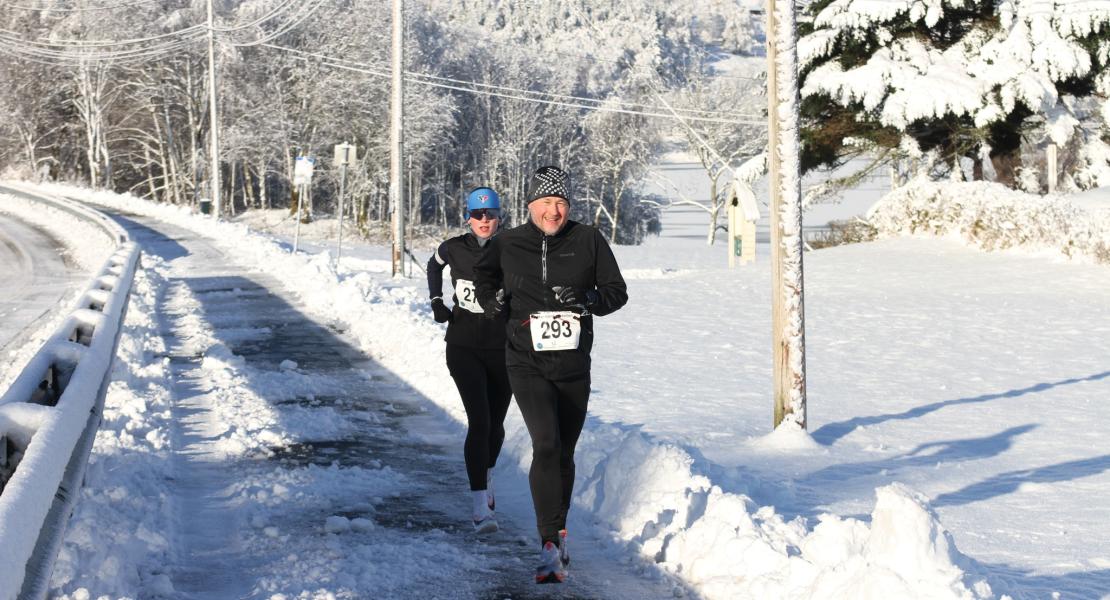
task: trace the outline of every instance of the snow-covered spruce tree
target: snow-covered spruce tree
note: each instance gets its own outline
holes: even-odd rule
[[[857,148],[845,144],[845,139],[865,139],[882,148],[899,148],[905,135],[953,166],[961,156],[974,161],[976,174],[982,173],[981,158],[986,150],[999,181],[1013,186],[1020,158],[1023,131],[1029,117],[1049,115],[1064,109],[1063,96],[1110,96],[1110,80],[1106,69],[1110,52],[1110,0],[896,0],[880,2],[856,2],[852,0],[820,0],[809,7],[813,20],[800,28],[799,59],[803,81],[803,169],[843,161]]]

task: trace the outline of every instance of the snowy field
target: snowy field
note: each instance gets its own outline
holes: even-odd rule
[[[684,582],[688,592],[710,598],[1103,598],[1110,589],[1110,524],[1105,517],[1110,486],[1110,457],[1103,448],[1110,391],[1110,270],[1039,253],[981,253],[953,240],[904,238],[817,251],[806,255],[809,433],[783,430],[771,435],[769,269],[765,244],[755,265],[728,270],[724,245],[705,247],[701,231],[670,230],[640,246],[614,249],[629,285],[629,306],[597,322],[590,417],[579,448],[573,531],[610,552],[645,556]],[[287,239],[252,234],[243,224],[227,224],[118,196],[66,191],[185,227],[225,249],[232,261],[253,266],[293,287],[323,320],[343,320],[364,350],[460,422],[464,413],[443,364],[442,327],[431,321],[423,278],[390,279],[387,247],[345,249],[343,266],[335,270],[323,243],[293,257]],[[129,488],[159,478],[165,411],[159,364],[143,346],[158,347],[156,327],[141,321],[160,285],[154,272],[139,283],[138,308],[122,354],[125,365],[108,401],[117,403],[99,442],[86,496],[99,507],[74,526],[72,545],[108,522],[114,531],[159,521],[158,500]],[[79,574],[93,567],[120,597],[139,573],[158,578],[152,566],[166,542],[148,528],[146,534],[117,538],[119,552],[73,551],[63,555],[61,581],[99,581]],[[522,487],[530,447],[518,411],[511,409],[502,480]],[[291,565],[272,574],[275,589],[289,589],[291,579],[312,577]],[[343,578],[300,597],[345,597]],[[429,554],[430,547],[409,545],[414,561]],[[398,481],[380,480],[381,493],[388,493]],[[68,585],[69,598],[89,597]],[[234,356],[212,357],[234,367]],[[239,431],[242,444],[258,443]],[[279,440],[294,434],[271,430]],[[310,424],[293,423],[291,433]]]

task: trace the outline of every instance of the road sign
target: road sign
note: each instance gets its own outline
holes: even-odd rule
[[[353,166],[357,159],[357,146],[347,143],[334,145],[334,164],[337,166]]]
[[[309,185],[313,174],[315,161],[315,157],[300,156],[296,158],[293,180],[294,185]]]

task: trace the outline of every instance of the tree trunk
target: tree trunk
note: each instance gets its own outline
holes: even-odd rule
[[[996,154],[992,152],[990,156],[991,162],[996,174],[996,181],[1005,185],[1010,188],[1014,188],[1016,184],[1017,169],[1021,164],[1020,154],[1017,152],[1002,154]]]
[[[229,163],[229,171],[230,171],[228,179],[228,216],[232,217],[236,215],[235,208],[236,165],[236,161],[232,160]]]
[[[715,241],[719,212],[722,204],[718,202],[718,180],[721,174],[720,171],[710,176],[710,194],[709,198],[710,202],[709,219],[707,239],[707,245],[713,246]]]
[[[614,192],[611,229],[610,240],[611,245],[616,244],[621,206],[622,186],[614,186]]]
[[[250,173],[250,168],[248,163],[244,162],[241,167],[243,175],[243,195],[244,213],[255,206],[255,198],[253,186],[253,179]]]
[[[972,172],[972,181],[984,181],[984,164],[981,156],[976,155],[972,159],[973,163]]]
[[[269,209],[271,208],[270,198],[267,192],[267,179],[266,164],[265,160],[260,160],[259,169],[259,204],[260,208]]]

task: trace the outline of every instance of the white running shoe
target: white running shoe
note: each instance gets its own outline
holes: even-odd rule
[[[489,507],[487,501],[486,490],[473,491],[473,521],[475,529],[478,533],[491,533],[497,531],[499,527],[493,512]]]
[[[565,581],[567,577],[566,567],[561,558],[561,551],[555,544],[549,541],[544,543],[540,555],[540,563],[536,569],[535,580],[537,584],[556,583],[561,583]]]
[[[495,516],[493,513],[488,513],[481,517],[476,517],[473,521],[475,531],[480,534],[487,534],[496,532],[500,529]]]

